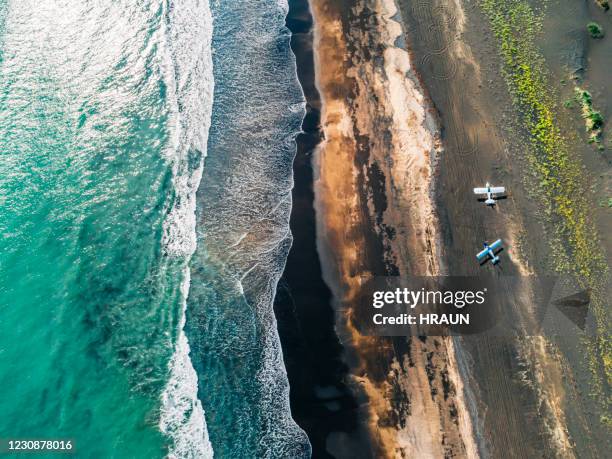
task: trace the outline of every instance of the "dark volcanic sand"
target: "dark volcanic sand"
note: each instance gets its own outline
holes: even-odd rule
[[[339,457],[379,457],[382,453],[393,457],[402,447],[428,454],[431,448],[452,455],[463,448],[459,430],[454,396],[444,397],[444,376],[447,372],[446,347],[433,340],[411,341],[405,338],[355,340],[351,327],[341,321],[350,313],[360,313],[356,304],[332,304],[339,316],[338,331],[345,346],[344,353],[333,354],[338,342],[323,321],[329,315],[329,292],[325,289],[325,303],[316,294],[321,274],[316,256],[315,223],[312,201],[310,160],[304,171],[302,154],[312,148],[312,142],[299,140],[296,164],[295,212],[291,220],[296,240],[285,277],[287,307],[277,308],[291,387],[292,410],[295,418],[312,437],[315,455],[324,453],[324,444]],[[386,206],[384,171],[369,165],[373,157],[388,165],[388,151],[396,152],[398,147],[387,136],[390,121],[386,114],[391,107],[384,88],[377,82],[376,69],[383,64],[371,51],[381,52],[387,45],[382,17],[375,17],[369,3],[352,0],[334,1],[315,3],[321,40],[318,57],[321,64],[320,81],[328,101],[343,103],[350,113],[348,120],[353,125],[354,139],[327,130],[336,122],[327,119],[326,131],[329,135],[323,151],[325,166],[319,165],[324,174],[318,181],[318,208],[327,213],[319,216],[325,225],[324,234],[319,240],[328,278],[333,285],[339,303],[352,288],[358,288],[355,280],[359,275],[392,274],[399,271],[385,255],[385,245],[377,229]],[[343,407],[312,396],[333,394],[333,387],[320,388],[316,378],[328,383],[331,373],[319,371],[321,353],[330,353],[324,362],[330,363],[329,372],[342,372],[336,381],[350,381],[353,393],[368,391],[369,405]],[[287,23],[297,31],[293,44],[304,44],[299,32],[306,25],[294,3]],[[301,78],[312,71],[312,54],[304,55],[305,47],[295,46]],[[377,97],[367,97],[367,92],[350,73],[357,69],[366,73],[360,77],[378,85]],[[412,415],[412,396],[418,419],[412,419],[407,439],[396,436]],[[342,197],[357,192],[357,202],[346,205]],[[316,337],[322,335],[327,342],[331,345],[314,348]],[[346,264],[356,243],[358,257]],[[374,214],[367,204],[369,196],[373,196]],[[428,438],[422,441],[413,438],[412,433]],[[420,422],[425,422],[431,431],[422,430]],[[305,83],[305,93],[309,96],[311,85]],[[367,31],[368,37],[360,37],[358,31]],[[306,198],[307,208],[300,204],[302,196]],[[341,385],[342,395],[348,395],[345,385]],[[342,361],[349,365],[350,379]],[[311,110],[320,105],[311,100]],[[334,415],[321,423],[325,415]],[[358,127],[362,122],[367,124],[363,129]],[[288,314],[291,306],[296,313]],[[408,264],[402,265],[410,273]]]
[[[442,126],[445,152],[441,158],[437,200],[447,266],[450,274],[476,274],[493,268],[470,262],[483,241],[501,237],[508,242],[523,225],[529,240],[530,261],[540,270],[545,256],[545,238],[537,221],[528,217],[536,211],[525,192],[515,146],[520,140],[504,138],[507,133],[500,126],[506,118],[516,115],[499,70],[494,43],[482,43],[482,37],[490,32],[485,19],[468,3],[466,30],[462,36],[455,28],[459,19],[453,0],[433,0],[429,2],[398,1],[407,33],[406,41],[416,67],[438,112]],[[331,457],[327,450],[331,434],[343,431],[346,435],[334,435],[334,444],[340,443],[345,457],[370,457],[372,450],[361,422],[363,407],[346,385],[348,370],[344,362],[348,361],[336,334],[331,292],[323,280],[316,244],[316,223],[313,202],[311,153],[320,140],[319,123],[320,99],[315,87],[310,14],[305,0],[292,0],[286,25],[293,31],[292,46],[297,59],[298,73],[308,104],[303,134],[297,138],[298,150],[294,166],[295,183],[291,221],[294,242],[278,292],[275,307],[290,385],[292,414],[311,439],[314,457]],[[494,457],[541,457],[552,447],[534,389],[521,381],[521,374],[525,369],[518,356],[517,344],[514,340],[478,337],[457,341],[457,351],[472,403],[472,412],[481,454]],[[469,198],[472,186],[479,186],[488,180],[511,189],[510,196],[494,210],[476,204]],[[483,80],[478,81],[467,57],[453,47],[454,40],[470,44]],[[508,259],[514,256],[511,243],[497,272],[503,275],[516,275],[518,270]],[[382,353],[369,366],[385,373],[388,369],[383,363]],[[394,339],[396,354],[406,353],[406,340]],[[369,249],[379,252],[374,242]]]
[[[456,2],[452,0],[433,0],[425,3],[401,0],[400,5],[410,50],[417,69],[439,113],[442,126],[445,151],[441,158],[437,200],[449,274],[477,274],[492,267],[479,267],[469,261],[482,242],[500,237],[506,241],[507,249],[498,270],[501,275],[518,275],[517,270],[510,261],[517,254],[509,240],[512,230],[525,229],[522,247],[536,273],[546,272],[546,236],[536,216],[536,206],[529,200],[522,176],[521,149],[521,132],[511,133],[503,127],[517,117],[500,71],[501,63],[497,57],[496,43],[486,20],[472,2]],[[547,457],[556,446],[547,429],[544,410],[540,404],[534,387],[522,382],[522,371],[527,369],[520,360],[517,341],[508,339],[495,339],[477,336],[461,340],[457,353],[463,353],[472,364],[472,379],[466,379],[466,385],[473,389],[477,401],[475,425],[478,429],[481,451],[496,457]],[[597,441],[583,441],[583,426],[588,424],[588,415],[579,403],[572,403],[570,416],[577,418],[569,426],[575,452],[581,457],[596,457]],[[474,205],[471,199],[471,187],[487,182],[508,187],[509,197],[493,209]],[[464,5],[466,17],[465,32],[459,30],[461,15],[456,12],[456,3]],[[476,76],[479,72],[468,64],[473,58],[460,47],[467,43],[480,70],[481,82]],[[566,401],[576,395],[565,392]]]
[[[345,450],[347,457],[363,457],[370,449],[366,435],[359,435],[359,404],[345,383],[347,369],[342,359],[342,348],[335,331],[335,315],[331,304],[332,294],[322,278],[321,267],[316,245],[316,223],[314,206],[312,152],[322,138],[319,130],[320,100],[314,81],[314,65],[312,51],[311,19],[307,0],[291,0],[286,23],[292,34],[291,45],[297,60],[298,76],[307,100],[307,113],[303,125],[303,133],[297,137],[297,154],[294,164],[294,175],[293,204],[290,223],[293,236],[293,243],[275,300],[275,310],[290,387],[290,398],[292,414],[296,421],[307,433],[313,448],[313,458],[333,457],[326,451],[326,442],[331,432],[344,433],[343,438],[347,440]]]
[[[445,258],[450,275],[475,275],[493,268],[487,265],[481,267],[471,261],[484,240],[490,241],[500,237],[508,241],[508,222],[500,212],[516,211],[519,182],[513,175],[504,153],[505,145],[493,121],[499,113],[494,107],[512,103],[503,92],[494,92],[498,88],[504,89],[502,79],[496,87],[486,80],[482,86],[476,81],[474,68],[456,55],[458,19],[451,0],[434,0],[430,2],[399,2],[407,33],[407,39],[416,67],[440,116],[445,151],[440,160],[437,203],[442,231]],[[463,339],[457,349],[458,354],[469,351],[473,363],[472,374],[477,387],[473,387],[478,405],[475,425],[479,431],[479,445],[481,454],[487,452],[494,457],[535,457],[549,448],[538,416],[536,397],[532,390],[520,381],[519,373],[521,369],[514,340],[477,336]],[[487,182],[508,187],[512,194],[494,209],[487,208],[472,199],[471,188]],[[506,251],[496,272],[506,275],[518,275],[517,271],[507,258],[510,251]],[[451,11],[444,23],[438,15],[438,11]],[[491,72],[483,71],[487,78],[491,78]],[[474,27],[472,22],[466,28]]]

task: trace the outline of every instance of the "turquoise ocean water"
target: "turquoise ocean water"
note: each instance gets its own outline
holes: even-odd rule
[[[287,382],[271,304],[291,241],[289,227],[291,164],[304,107],[284,22],[287,4],[273,0],[207,1],[119,0],[0,0],[0,389],[0,438],[71,438],[77,457],[262,457],[295,457],[309,455],[309,442],[290,416]]]
[[[194,248],[194,195],[201,172],[211,108],[212,75],[210,45],[211,19],[207,4],[186,1],[176,5],[159,1],[18,1],[0,2],[0,388],[0,438],[72,438],[79,457],[159,457],[179,447],[201,455],[209,449],[201,407],[195,397],[195,376],[179,339],[188,277],[187,262]]]

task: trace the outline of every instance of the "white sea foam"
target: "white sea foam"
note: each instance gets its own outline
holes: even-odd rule
[[[172,135],[170,144],[165,153],[172,167],[175,200],[164,223],[163,245],[168,255],[184,259],[184,280],[181,286],[182,309],[175,351],[170,363],[170,377],[162,395],[160,430],[172,439],[169,458],[209,458],[214,455],[208,436],[203,407],[197,396],[198,385],[197,376],[189,356],[190,350],[187,338],[184,332],[186,301],[190,286],[190,275],[188,262],[196,249],[196,205],[195,196],[202,176],[203,160],[206,152],[208,132],[210,125],[214,83],[212,69],[212,15],[207,1],[194,1],[170,2],[162,19],[161,40],[166,49],[161,64],[166,84],[171,115],[169,124]]]
[[[216,454],[231,457],[308,457],[311,449],[306,436],[291,417],[288,384],[273,307],[273,300],[291,242],[289,216],[291,211],[292,161],[295,150],[294,140],[305,112],[305,103],[297,82],[294,63],[286,64],[293,57],[288,49],[288,33],[281,28],[288,8],[286,0],[265,2],[244,0],[235,3],[213,2],[216,26],[221,30],[215,62],[223,90],[217,94],[215,113],[222,113],[221,121],[213,127],[215,154],[208,159],[206,172],[210,179],[201,181],[198,211],[205,217],[198,221],[199,241],[193,271],[189,305],[194,314],[222,312],[220,327],[229,327],[226,337],[199,328],[202,341],[212,344],[208,355],[196,355],[207,374],[210,393],[201,394],[204,398],[235,383],[249,392],[247,397],[229,395],[222,405],[214,405],[219,411],[233,409],[232,417],[211,426],[211,431],[225,433],[224,427],[244,429],[240,438],[217,435]],[[200,15],[183,3],[170,7],[167,33],[172,58],[167,65],[172,88],[176,91],[175,146],[167,151],[169,159],[176,162],[175,186],[180,192],[164,236],[165,248],[172,255],[190,257],[195,246],[193,193],[203,169],[185,171],[181,168],[189,164],[184,146],[205,144],[205,138],[192,138],[204,124],[197,118],[208,105],[202,106],[203,96],[191,97],[194,85],[201,84],[203,68],[201,61],[195,62],[193,56],[204,51],[192,49],[202,40],[194,40]],[[196,396],[197,375],[190,363],[188,342],[181,333],[175,355],[171,362],[172,376],[164,394],[160,429],[173,438],[172,457],[206,457],[212,454],[205,429],[203,412]],[[239,301],[220,305],[201,291],[211,278],[219,280],[221,293],[225,287],[244,296],[246,306]],[[228,375],[213,365],[207,367],[208,360],[225,357],[225,353],[244,358],[244,364]],[[242,306],[247,315],[241,316],[235,311]],[[202,353],[202,345],[192,351]],[[231,299],[235,292],[226,292]]]
[[[247,439],[235,439],[233,444],[222,445],[225,454],[244,455],[248,448],[258,457],[310,457],[311,448],[305,433],[292,418],[289,400],[289,387],[273,305],[278,282],[284,269],[292,239],[289,224],[291,210],[292,162],[295,151],[295,136],[299,133],[305,112],[305,100],[298,83],[294,57],[289,48],[289,33],[283,28],[288,8],[287,0],[260,2],[246,0],[231,8],[214,3],[216,27],[227,25],[230,32],[220,38],[217,70],[223,74],[223,90],[215,101],[216,109],[223,112],[223,127],[215,136],[215,152],[223,153],[223,158],[211,157],[207,172],[215,168],[215,177],[224,181],[203,181],[201,194],[207,197],[199,203],[206,218],[202,223],[208,261],[223,267],[225,280],[235,279],[235,291],[243,297],[250,323],[236,323],[244,333],[244,342],[238,337],[228,337],[232,352],[245,355],[245,364],[256,359],[257,370],[251,374],[253,379],[245,382],[257,399],[235,403],[236,407],[244,408],[245,413],[235,413],[239,417],[255,420],[256,444]],[[240,67],[230,57],[230,51],[240,60]]]
[[[169,458],[209,458],[213,456],[213,451],[208,436],[203,408],[200,401],[197,397],[197,376],[189,357],[189,345],[185,334],[182,330],[185,322],[184,308],[180,325],[181,330],[179,334],[175,351],[170,364],[171,376],[162,395],[162,414],[160,422],[160,430],[173,439],[173,446],[169,454]],[[189,273],[187,273],[182,288],[184,296],[188,293],[189,285]]]

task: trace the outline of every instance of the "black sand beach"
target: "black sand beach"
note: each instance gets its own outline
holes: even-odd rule
[[[330,125],[345,116],[356,134],[353,157],[351,139],[340,135],[336,145],[326,146],[339,164],[354,163],[341,171],[348,183],[354,173],[355,188],[334,176],[328,181],[336,187],[326,191],[343,196],[357,192],[357,208],[349,213],[340,201],[326,204],[348,222],[345,229],[329,230],[334,218],[314,211],[312,154],[321,137],[321,96],[315,87],[310,14],[307,1],[291,1],[287,24],[293,33],[292,46],[298,62],[298,72],[308,103],[308,114],[298,141],[291,222],[294,242],[276,300],[276,312],[290,384],[293,416],[311,439],[314,457],[369,457],[394,455],[380,447],[398,441],[392,436],[411,423],[432,421],[431,432],[442,431],[442,440],[424,446],[412,438],[393,452],[407,451],[430,454],[438,447],[447,455],[466,457],[466,429],[461,429],[454,397],[465,395],[479,455],[497,457],[537,457],[551,450],[561,457],[596,457],[607,445],[581,389],[569,387],[571,369],[543,339],[459,338],[448,348],[436,340],[382,339],[370,340],[351,337],[350,326],[343,325],[344,315],[359,314],[359,310],[337,300],[358,275],[410,273],[423,261],[417,247],[404,242],[394,254],[388,240],[412,232],[409,212],[390,218],[386,208],[399,204],[385,186],[394,172],[386,152],[391,150],[389,119],[382,114],[388,107],[378,93],[363,99],[356,81],[374,86],[385,49],[380,33],[380,1],[345,0],[336,2],[313,0],[328,35],[318,58],[329,64],[345,60],[334,69],[325,67],[327,98],[335,103]],[[482,39],[489,32],[487,21],[474,3],[445,0],[418,2],[398,1],[404,40],[417,76],[431,102],[440,125],[443,150],[437,168],[435,206],[440,228],[441,260],[447,275],[474,275],[494,269],[471,262],[482,242],[501,237],[507,244],[503,263],[493,272],[500,276],[546,273],[547,235],[536,217],[538,205],[531,200],[525,184],[521,153],[527,141],[520,129],[512,130],[518,117],[500,70],[495,41]],[[471,201],[471,188],[489,181],[512,190],[497,208],[491,209]],[[463,381],[447,400],[436,399],[451,367],[458,367]],[[323,221],[332,236],[323,247],[315,232]],[[335,286],[325,274],[335,263],[340,274]],[[414,419],[410,414],[418,408],[421,397],[431,405]],[[423,361],[428,380],[419,383],[419,369]],[[427,426],[416,427],[411,433],[427,437]],[[334,41],[345,49],[336,53]]]
[[[449,274],[478,274],[478,267],[467,262],[483,241],[501,237],[508,244],[504,263],[496,270],[501,275],[545,274],[552,272],[548,261],[549,235],[543,230],[537,207],[526,185],[524,151],[529,145],[524,131],[516,128],[519,117],[500,71],[502,64],[497,54],[496,42],[487,30],[487,19],[475,4],[450,0],[435,0],[417,3],[403,0],[398,2],[403,16],[407,42],[417,69],[438,111],[443,129],[445,151],[441,158],[437,198]],[[474,422],[479,431],[481,453],[507,457],[533,457],[552,449],[559,455],[596,457],[605,450],[596,451],[607,442],[588,406],[593,401],[583,397],[582,390],[566,384],[573,379],[572,365],[579,365],[575,359],[571,365],[556,353],[550,342],[542,353],[537,337],[517,340],[471,337],[460,340],[459,352],[465,354],[465,360],[472,363],[470,375],[465,375],[480,405],[473,406]],[[493,210],[471,205],[471,187],[487,182],[507,186],[510,195]],[[567,54],[576,50],[550,32],[540,38],[548,49],[548,58],[553,68],[567,65]],[[585,17],[562,29],[570,36],[582,36]],[[561,15],[567,18],[567,4],[551,4],[546,18]],[[572,142],[574,153],[589,157],[589,149],[584,141]],[[602,170],[602,164],[591,158],[585,162],[593,171]],[[565,127],[570,138],[573,127],[580,133],[581,127],[570,124]],[[572,347],[581,346],[580,339],[574,336]],[[588,380],[581,380],[581,387],[588,387]],[[568,76],[559,72],[559,81]]]
[[[405,178],[397,177],[395,192],[389,190],[389,164],[405,155],[416,155],[416,164],[424,162],[435,146],[434,135],[425,118],[415,126],[416,143],[402,146],[388,134],[393,128],[388,113],[401,117],[404,109],[393,106],[387,78],[395,78],[398,73],[382,67],[384,62],[370,52],[373,45],[381,55],[385,48],[400,55],[399,65],[407,72],[407,56],[389,37],[400,25],[385,18],[381,9],[389,6],[348,0],[341,2],[317,1],[315,8],[320,19],[318,59],[327,102],[346,106],[348,123],[352,124],[355,137],[338,135],[335,125],[342,116],[328,112],[329,132],[319,167],[325,170],[318,179],[319,204],[316,217],[312,209],[312,175],[310,159],[306,154],[318,138],[310,130],[319,102],[309,80],[304,86],[310,106],[305,126],[306,135],[298,137],[298,154],[294,169],[296,176],[292,225],[295,240],[277,300],[277,313],[291,387],[292,408],[295,419],[311,435],[314,455],[344,457],[380,457],[412,451],[408,454],[459,453],[464,447],[459,430],[463,428],[455,397],[458,386],[448,381],[451,365],[448,345],[439,340],[421,340],[373,338],[359,336],[352,327],[350,316],[364,312],[345,298],[354,294],[361,276],[427,272],[432,245],[418,242],[434,229],[417,230],[428,221],[410,221],[404,207],[418,213],[427,205],[423,200],[416,206],[414,195],[405,196]],[[301,81],[311,75],[313,58],[309,47],[303,46],[306,20],[294,1],[287,23],[296,33],[293,43]],[[427,117],[428,109],[419,101],[398,121],[410,131],[412,116]],[[400,246],[402,253],[401,268],[395,264],[396,257],[391,246],[397,228],[407,243]],[[368,97],[362,81],[351,74],[362,71],[364,80],[377,85],[380,99]],[[420,169],[408,166],[421,185],[421,193],[427,193],[427,179],[420,180],[428,167],[425,163]],[[409,97],[422,97],[410,82],[400,81],[395,91],[411,93]],[[351,402],[344,405],[314,403],[331,397]],[[345,351],[335,355],[329,349],[338,349],[337,333]],[[333,309],[325,281],[333,284]],[[407,244],[414,243],[420,247],[410,254]],[[313,235],[315,228],[323,228],[324,234]],[[409,429],[401,439],[397,433],[404,428]],[[384,217],[387,211],[392,212],[394,221]],[[372,36],[358,38],[361,30]],[[389,203],[389,192],[394,193],[393,204]],[[350,394],[362,401],[356,405]],[[318,267],[321,260],[327,275]],[[314,274],[314,285],[307,277]],[[378,70],[387,75],[379,79]],[[321,319],[331,317],[329,325]],[[316,257],[317,248],[324,259]]]
[[[400,2],[407,32],[407,41],[419,73],[438,111],[444,132],[444,153],[441,157],[437,191],[437,206],[440,214],[446,263],[450,275],[474,275],[492,268],[469,262],[483,241],[501,238],[510,241],[508,215],[517,215],[516,191],[493,210],[474,204],[471,198],[471,188],[488,182],[503,184],[514,192],[520,182],[513,176],[508,159],[503,156],[506,146],[492,119],[499,119],[498,108],[511,105],[501,79],[494,84],[489,80],[483,89],[479,68],[483,61],[476,61],[465,49],[467,45],[462,34],[460,14],[455,10],[454,1],[435,1],[427,3]],[[470,372],[479,406],[473,408],[477,425],[481,426],[480,453],[487,451],[497,457],[512,451],[519,457],[531,457],[547,447],[541,441],[546,437],[538,415],[536,394],[519,379],[520,364],[515,342],[509,339],[494,339],[477,336],[459,340],[458,353],[468,352],[473,365]],[[517,269],[510,263],[505,262],[499,268],[504,275],[518,275]],[[531,420],[528,424],[522,421],[527,418]]]
[[[320,100],[315,84],[312,44],[312,21],[307,0],[291,0],[286,24],[293,34],[291,43],[297,62],[298,76],[307,100],[307,113],[303,125],[303,133],[297,137],[297,154],[294,164],[294,183],[291,222],[293,242],[284,273],[279,284],[275,304],[275,309],[290,386],[290,396],[293,418],[307,432],[313,448],[313,458],[331,457],[326,450],[326,442],[331,432],[341,436],[346,442],[345,452],[347,456],[358,457],[370,451],[367,435],[359,435],[360,427],[359,402],[346,385],[347,368],[342,359],[342,347],[335,332],[335,316],[332,304],[332,295],[322,276],[321,265],[316,246],[316,218],[314,204],[312,156],[315,148],[321,140],[320,125]]]

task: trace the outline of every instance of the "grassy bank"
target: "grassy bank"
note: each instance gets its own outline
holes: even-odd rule
[[[550,86],[544,61],[534,39],[541,30],[541,18],[525,0],[481,0],[480,5],[490,22],[503,63],[503,72],[513,99],[521,113],[521,123],[529,133],[530,145],[525,153],[527,161],[534,175],[540,195],[545,197],[545,207],[546,219],[554,233],[551,239],[551,255],[557,272],[573,275],[581,285],[594,291],[592,305],[596,321],[596,338],[588,341],[589,364],[592,370],[594,388],[600,401],[604,403],[602,420],[607,419],[606,413],[610,402],[607,388],[612,382],[612,343],[609,338],[611,331],[604,291],[607,274],[607,266],[599,244],[599,239],[590,214],[590,198],[583,193],[586,188],[581,162],[569,150],[556,118],[557,105],[554,92]]]

